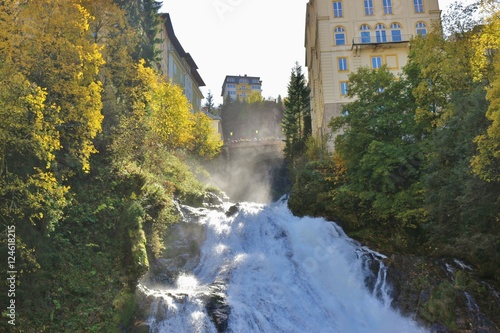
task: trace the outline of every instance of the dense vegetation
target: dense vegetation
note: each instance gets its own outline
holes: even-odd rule
[[[401,252],[454,257],[472,263],[483,277],[499,280],[500,272],[500,130],[499,88],[500,84],[500,27],[499,12],[494,1],[483,1],[481,9],[484,16],[484,23],[479,26],[477,4],[466,7],[458,6],[443,20],[446,34],[440,26],[425,37],[412,39],[408,64],[398,77],[384,67],[377,69],[361,68],[358,72],[351,74],[348,95],[356,99],[344,106],[343,116],[332,119],[330,126],[336,136],[334,154],[324,148],[327,143],[309,139],[305,153],[295,157],[292,178],[294,182],[289,204],[295,214],[325,216],[340,223],[350,234],[374,247],[390,253]]]
[[[197,181],[187,164],[195,158],[208,159],[216,155],[222,143],[211,129],[209,118],[203,114],[192,115],[189,104],[180,87],[172,84],[154,70],[158,53],[155,49],[159,2],[148,0],[123,1],[103,0],[47,0],[24,2],[8,0],[0,2],[0,216],[2,277],[5,282],[7,271],[7,243],[6,230],[15,227],[15,263],[16,279],[15,298],[8,296],[4,285],[0,294],[2,309],[1,331],[14,328],[5,305],[14,299],[16,307],[15,328],[20,332],[121,332],[120,325],[127,325],[135,308],[133,293],[137,280],[148,268],[148,262],[164,250],[162,238],[167,227],[177,219],[173,198],[199,205],[208,189]]]
[[[304,153],[307,139],[311,136],[312,130],[310,108],[310,89],[307,83],[301,67],[297,62],[291,72],[289,83],[287,89],[287,97],[284,102],[284,113],[282,121],[282,127],[285,138],[285,155],[289,161],[294,161],[296,157],[300,156]]]

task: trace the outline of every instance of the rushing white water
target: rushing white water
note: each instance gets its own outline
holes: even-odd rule
[[[363,247],[345,235],[341,228],[334,224],[318,218],[300,218],[293,216],[283,202],[268,206],[244,203],[237,214],[227,217],[223,212],[205,210],[199,220],[191,222],[206,225],[206,239],[201,248],[201,259],[194,271],[179,274],[175,286],[141,288],[146,294],[154,296],[149,323],[151,333],[167,332],[210,332],[329,333],[412,333],[425,332],[409,319],[403,317],[390,307],[390,300],[385,279],[385,268],[380,260],[383,256]],[[369,267],[378,267],[378,272],[372,273]],[[213,317],[219,318],[222,323],[217,326]]]

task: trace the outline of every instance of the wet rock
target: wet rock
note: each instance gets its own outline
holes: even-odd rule
[[[363,264],[365,273],[365,286],[370,290],[374,290],[377,279],[377,276],[381,268],[381,264],[379,260],[377,260],[373,254],[369,253],[364,253],[360,255],[364,258]]]
[[[215,208],[215,209],[220,208],[222,209],[223,205],[225,201],[229,200],[228,196],[223,196],[223,194],[216,194],[211,192],[207,192],[205,195],[204,202],[204,207]]]
[[[495,288],[480,279],[469,266],[455,260],[436,259],[420,257],[411,255],[393,255],[385,262],[388,266],[388,280],[393,290],[393,300],[392,305],[405,315],[410,316],[426,327],[433,333],[500,333],[500,303],[497,297]]]
[[[165,284],[172,284],[179,272],[186,271],[191,271],[198,264],[201,257],[200,248],[205,239],[205,230],[204,226],[196,223],[188,222],[179,222],[172,226],[168,229],[165,243],[167,249],[161,256],[151,262],[150,277],[153,281]]]
[[[152,305],[155,300],[155,297],[151,295],[146,295],[142,290],[138,288],[135,293],[135,298],[137,305],[136,310],[134,314],[135,318],[140,318],[141,320],[145,320],[148,318],[150,311]]]
[[[225,283],[220,282],[216,282],[210,286],[210,291],[207,296],[205,300],[205,307],[210,317],[216,328],[218,333],[223,333],[227,331],[230,311],[230,308],[227,302],[226,287]]]
[[[233,216],[234,215],[238,212],[239,208],[239,204],[236,204],[232,206],[225,212],[227,213],[225,213],[227,217]]]
[[[136,321],[133,325],[128,332],[135,333],[148,333],[150,332],[150,328],[149,324],[143,321]]]

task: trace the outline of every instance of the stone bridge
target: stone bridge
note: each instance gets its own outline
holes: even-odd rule
[[[226,144],[223,148],[225,154],[228,161],[250,160],[254,163],[259,160],[278,159],[284,159],[284,149],[285,145],[283,141],[278,139],[276,140],[266,140],[258,141],[260,140],[237,141]]]

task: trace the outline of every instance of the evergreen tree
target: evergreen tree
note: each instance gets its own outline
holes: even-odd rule
[[[160,30],[160,19],[158,12],[163,3],[155,0],[116,0],[116,2],[121,8],[125,10],[127,18],[131,25],[136,31],[139,36],[140,40],[137,46],[134,56],[135,60],[145,59],[150,63],[159,60],[159,51],[155,46],[162,41],[157,37]]]
[[[285,152],[288,158],[292,158],[303,151],[307,139],[310,135],[312,131],[310,109],[310,89],[307,84],[300,65],[296,63],[292,71],[287,91],[288,95],[284,102],[285,109],[282,124],[282,128],[285,135]]]
[[[212,114],[216,114],[217,112],[217,111],[214,104],[213,98],[213,94],[209,90],[204,107],[205,107],[207,112]]]

